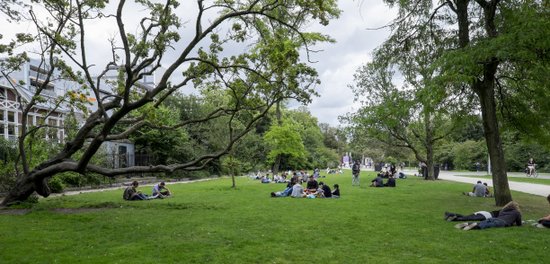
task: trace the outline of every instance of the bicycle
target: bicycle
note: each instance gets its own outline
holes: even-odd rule
[[[538,176],[538,171],[537,173],[534,163],[531,167],[531,165],[527,166],[527,168],[525,170],[526,176],[529,177],[537,178]]]

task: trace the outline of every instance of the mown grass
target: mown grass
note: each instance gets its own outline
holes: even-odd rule
[[[0,263],[420,263],[544,263],[547,258],[549,230],[541,230],[529,226],[471,231],[463,231],[453,228],[454,223],[443,221],[443,211],[466,213],[496,209],[493,199],[466,197],[460,193],[472,185],[442,181],[425,181],[415,177],[399,180],[397,188],[373,188],[365,187],[372,176],[362,173],[362,187],[351,187],[351,175],[347,172],[342,175],[334,175],[322,180],[329,184],[340,183],[342,199],[312,199],[270,198],[268,193],[284,189],[284,184],[264,184],[243,177],[237,179],[237,189],[230,188],[231,182],[228,178],[196,183],[169,185],[175,195],[171,199],[127,202],[121,199],[121,190],[42,199],[27,215],[0,214]],[[513,192],[513,198],[521,204],[525,219],[536,219],[550,211],[544,197]],[[143,187],[144,192],[150,192],[150,187]]]

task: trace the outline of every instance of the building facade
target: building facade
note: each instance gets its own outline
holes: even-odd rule
[[[0,72],[0,138],[17,142],[19,136],[22,131],[23,113],[22,107],[31,100],[39,87],[44,84],[47,74],[47,67],[43,66],[36,60],[32,60],[23,65],[18,71],[7,74]],[[45,129],[45,140],[50,140],[62,144],[66,136],[65,125],[65,118],[70,111],[69,106],[57,105],[53,103],[57,97],[65,96],[71,91],[78,91],[78,83],[61,79],[54,74],[39,96],[45,98],[30,110],[27,119],[28,127],[41,126]],[[132,142],[125,140],[123,141],[103,142],[101,154],[107,158],[106,164],[116,169],[135,165],[135,148]],[[101,90],[104,95],[108,95],[110,91],[109,81],[115,80],[117,75],[117,69],[113,68],[101,81],[103,89]],[[154,76],[148,75],[139,84],[140,88],[146,89],[154,84]],[[90,96],[86,98],[90,102],[89,111],[97,111],[97,98]]]

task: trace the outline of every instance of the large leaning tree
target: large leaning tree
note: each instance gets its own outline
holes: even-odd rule
[[[7,205],[24,200],[35,192],[44,197],[49,195],[48,179],[61,172],[94,173],[110,177],[138,172],[172,172],[176,170],[199,170],[211,161],[229,153],[232,148],[274,105],[283,100],[293,99],[308,104],[318,82],[316,70],[309,66],[309,53],[317,42],[329,41],[328,36],[304,31],[305,21],[317,21],[324,25],[339,14],[335,1],[271,0],[239,0],[185,1],[165,0],[108,1],[64,0],[23,1],[11,0],[0,4],[0,10],[9,22],[30,21],[36,27],[36,33],[20,33],[12,42],[2,45],[0,51],[10,56],[3,60],[2,71],[7,75],[27,58],[27,53],[18,53],[21,43],[33,44],[35,52],[41,62],[41,84],[29,102],[21,102],[22,125],[18,142],[19,157],[16,163],[17,181],[1,204]],[[154,129],[179,129],[213,119],[224,120],[226,128],[224,145],[217,150],[179,163],[111,169],[93,164],[92,159],[105,141],[124,139],[143,128]],[[78,89],[49,103],[51,112],[55,111],[57,106],[81,106],[87,104],[81,95],[88,93],[97,98],[97,110],[86,114],[77,131],[65,139],[62,150],[39,162],[30,162],[30,142],[38,135],[37,131],[48,128],[48,124],[29,127],[26,121],[30,110],[47,100],[40,94],[58,76],[79,84]],[[168,125],[157,124],[152,113],[165,100],[182,89],[193,89],[223,96],[222,104],[203,116]],[[110,39],[93,39],[94,42],[109,42],[109,56],[98,58],[87,32],[104,21],[110,22],[107,29],[115,32]],[[139,84],[142,77],[156,73],[160,79],[149,88]],[[283,35],[263,42],[268,28],[279,28]],[[105,74],[114,69],[118,70],[118,78],[109,82],[101,81]]]
[[[398,17],[392,22],[393,36],[399,39],[405,53],[409,44],[415,40],[433,32],[442,37],[442,44],[448,47],[439,59],[435,60],[433,65],[441,83],[453,88],[450,93],[468,91],[474,94],[481,113],[485,138],[490,158],[492,177],[495,190],[495,200],[497,205],[501,206],[512,200],[507,177],[503,146],[500,134],[501,120],[521,120],[513,117],[526,116],[519,109],[526,109],[534,116],[543,116],[548,114],[537,110],[547,109],[542,106],[542,98],[547,98],[547,82],[542,79],[549,74],[548,61],[548,2],[535,0],[522,1],[480,0],[438,0],[404,1],[384,0],[387,4],[398,8]],[[541,118],[532,117],[528,120],[538,120],[542,123],[528,126],[536,130],[547,127],[548,121]],[[512,105],[508,102],[509,96],[522,107]],[[522,93],[531,95],[521,99]],[[534,100],[533,96],[540,96]]]

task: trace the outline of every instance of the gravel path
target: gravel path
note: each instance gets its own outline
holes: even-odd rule
[[[509,185],[511,190],[542,196],[547,197],[550,193],[550,185],[537,184],[520,182],[509,181]],[[478,181],[476,179],[469,177],[461,177],[466,175],[471,176],[484,176],[487,174],[484,172],[461,172],[445,171],[441,171],[438,178],[444,180],[448,180],[457,182],[461,182],[474,184]],[[509,173],[508,176],[509,178],[518,177],[525,177],[524,174],[518,173]],[[491,179],[483,179],[482,181],[487,183],[489,186],[493,186],[493,183]],[[540,175],[539,178],[546,179],[550,177],[546,175]]]

